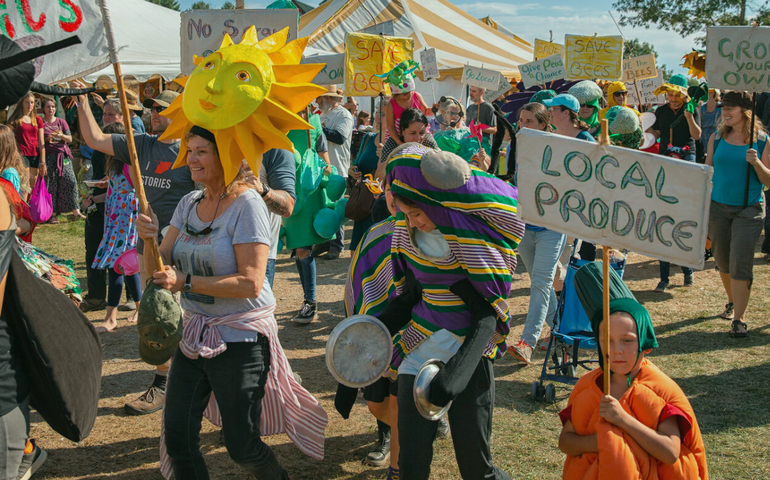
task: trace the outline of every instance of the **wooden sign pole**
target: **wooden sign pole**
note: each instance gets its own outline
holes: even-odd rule
[[[610,291],[609,280],[610,276],[609,269],[609,247],[603,244],[602,249],[603,275],[603,319],[604,341],[601,347],[603,357],[604,375],[604,395],[610,395],[610,365],[609,361],[610,339],[610,324],[609,320],[610,312]],[[610,144],[608,124],[608,119],[603,119],[601,123],[601,144],[606,145]]]
[[[99,2],[103,18],[103,22],[109,50],[110,58],[113,64],[121,107],[129,156],[133,173],[137,196],[142,213],[149,216],[149,205],[147,201],[135,146],[132,127],[130,121],[130,114],[125,93],[125,89],[120,64],[118,60],[117,51],[109,11],[106,5],[106,0],[100,0]],[[149,253],[155,258],[159,272],[165,268],[159,252],[159,247],[157,241],[157,237],[144,243],[149,249]]]

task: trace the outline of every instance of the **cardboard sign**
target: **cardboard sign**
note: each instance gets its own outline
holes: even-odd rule
[[[439,71],[436,56],[435,48],[429,48],[421,51],[419,55],[420,59],[419,61],[424,80],[426,80],[439,77]]]
[[[523,221],[602,245],[629,250],[679,265],[702,269],[706,242],[713,169],[707,166],[620,147],[608,146],[530,129],[522,129],[517,135],[517,149],[519,213]]]
[[[388,20],[388,21],[378,24],[372,26],[361,30],[358,32],[368,34],[377,35],[395,36],[394,27],[394,20]]]
[[[484,96],[485,100],[491,102],[501,95],[507,93],[512,87],[507,78],[501,73],[499,73],[499,88],[493,91],[489,90],[485,90]]]
[[[75,35],[79,36],[81,43],[38,58],[34,60],[36,81],[47,84],[56,83],[76,78],[99,70],[109,65],[108,49],[100,10],[97,2],[90,0],[53,1],[47,0],[20,0],[0,2],[0,34],[14,40],[23,50],[53,43]]]
[[[618,81],[621,77],[623,43],[622,36],[605,36],[601,37],[565,35],[565,61],[569,79],[598,79],[612,81]]]
[[[639,105],[639,101],[637,97],[636,90],[638,87],[639,93],[642,97],[642,104],[653,105],[659,105],[667,103],[665,93],[657,96],[653,93],[657,88],[663,85],[664,81],[662,74],[662,72],[659,72],[657,77],[636,81],[636,88],[633,82],[626,82],[625,84],[629,94],[627,101],[627,105]]]
[[[640,80],[650,78],[655,78],[657,75],[657,69],[654,54],[650,54],[641,56],[634,57],[623,60],[622,82],[632,82],[635,80]]]
[[[466,84],[479,87],[491,91],[497,91],[500,87],[500,80],[501,74],[497,71],[466,65],[464,69],[463,78],[463,83]]]
[[[412,38],[389,37],[360,33],[347,33],[345,40],[345,95],[354,96],[376,96],[381,92],[390,95],[390,87],[384,79],[376,76],[388,72],[400,62],[413,59],[413,42]]]
[[[224,10],[189,10],[181,13],[181,70],[183,74],[188,75],[194,70],[193,56],[206,57],[219,48],[225,34],[229,35],[235,43],[239,43],[245,30],[254,25],[257,29],[258,36],[260,40],[288,26],[289,30],[288,41],[296,39],[298,27],[298,10],[292,9],[228,9]]]
[[[536,38],[534,48],[534,59],[537,60],[556,54],[564,55],[564,45],[543,40],[537,39]]]
[[[332,54],[316,55],[302,58],[300,64],[318,64],[322,63],[327,65],[317,74],[312,83],[319,85],[336,85],[344,82],[344,56],[343,52],[338,54]]]
[[[770,27],[745,27],[707,27],[707,36],[706,77],[710,88],[759,92],[770,90]]]
[[[525,64],[519,65],[519,71],[521,75],[523,83],[526,88],[565,78],[567,74],[563,58],[561,54],[556,54]]]

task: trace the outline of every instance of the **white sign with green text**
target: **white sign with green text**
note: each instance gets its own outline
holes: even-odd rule
[[[770,27],[757,27],[744,26],[740,27],[708,27],[706,39],[707,52],[706,59],[706,77],[709,87],[730,90],[744,90],[754,92],[761,92],[770,90]]]
[[[523,129],[517,134],[518,198],[518,211],[523,221],[598,244],[627,249],[651,257],[684,266],[703,269],[707,233],[713,169],[707,166],[620,147],[608,146],[530,129]]]

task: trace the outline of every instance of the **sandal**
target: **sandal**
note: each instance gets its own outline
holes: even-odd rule
[[[734,304],[732,303],[726,303],[724,312],[719,315],[720,317],[724,319],[728,319],[732,320],[734,317]]]
[[[61,222],[54,216],[52,216],[48,221],[47,223],[52,224],[58,224]]]
[[[744,338],[748,336],[747,328],[747,324],[738,320],[732,320],[732,328],[730,332],[730,336],[734,338]]]

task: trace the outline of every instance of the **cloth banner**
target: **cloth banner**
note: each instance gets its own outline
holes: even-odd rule
[[[654,53],[641,56],[629,58],[623,60],[622,82],[632,82],[635,80],[640,80],[650,78],[654,78],[658,75]]]
[[[563,58],[561,54],[555,54],[536,61],[520,65],[519,70],[525,87],[529,88],[536,85],[540,85],[560,79],[566,78],[567,74]]]
[[[590,80],[595,79],[617,81],[621,78],[622,66],[623,40],[621,36],[587,36],[565,35],[565,60],[568,73],[568,78],[573,80],[586,79]]]
[[[709,87],[727,90],[742,90],[754,92],[761,92],[770,90],[770,27],[708,27],[706,39],[707,52],[706,59],[706,77]]]
[[[377,96],[381,92],[390,95],[390,88],[385,79],[377,76],[388,72],[404,60],[413,60],[413,38],[389,37],[360,33],[347,33],[345,40],[345,70],[344,74],[345,82],[345,95],[354,96]]]
[[[259,40],[285,28],[289,26],[289,34],[287,42],[297,39],[298,25],[298,9],[226,9],[224,10],[189,10],[181,13],[180,37],[181,41],[181,70],[183,75],[190,75],[195,68],[193,61],[194,55],[205,57],[209,55],[219,48],[226,33],[235,43],[239,43],[245,30],[252,26],[256,26]]]
[[[301,58],[300,64],[316,64],[323,63],[327,65],[317,74],[312,83],[319,85],[334,85],[344,83],[344,59],[345,55],[341,53],[316,55]]]
[[[699,269],[703,268],[707,233],[713,169],[707,166],[620,147],[608,146],[530,129],[522,129],[517,135],[517,156],[520,217],[526,222],[595,243],[621,249],[625,248],[653,258]]]
[[[100,10],[95,0],[61,0],[57,2],[49,0],[8,0],[0,2],[0,33],[17,42],[23,50],[49,44],[75,35],[79,36],[81,43],[35,59],[35,80],[41,83],[53,84],[77,78],[101,69],[110,64],[107,44]]]
[[[534,49],[534,59],[537,60],[556,54],[564,55],[564,45],[543,40],[539,39],[536,39]]]

